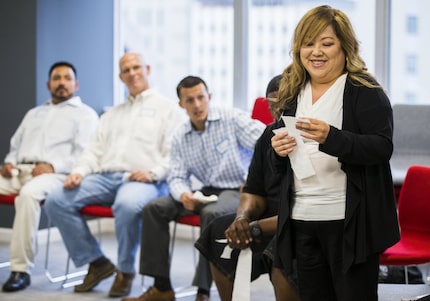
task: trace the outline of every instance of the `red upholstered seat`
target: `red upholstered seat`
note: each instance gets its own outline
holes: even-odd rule
[[[95,217],[114,217],[113,212],[111,207],[104,206],[98,205],[88,205],[80,210],[80,212],[83,216],[84,215]]]
[[[16,195],[0,195],[0,204],[9,205],[14,205],[14,202]]]
[[[0,204],[5,205],[7,205],[14,206],[14,202],[16,197],[16,195],[0,195]],[[4,262],[0,262],[0,268],[6,267],[10,266],[10,261],[6,261]]]
[[[200,219],[199,215],[195,214],[197,215],[191,215],[182,217],[177,219],[176,222],[176,223],[193,226],[200,226]]]
[[[399,221],[401,232],[401,238],[399,242],[386,250],[380,257],[380,265],[393,265],[404,266],[429,263],[430,259],[430,166],[425,166],[413,165],[408,169],[400,194],[398,201],[398,209]]]
[[[263,97],[259,97],[255,100],[251,115],[252,118],[260,121],[267,125],[273,122],[274,120],[271,114],[270,109],[269,102]]]

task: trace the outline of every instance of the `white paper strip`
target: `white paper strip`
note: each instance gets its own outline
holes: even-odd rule
[[[247,248],[240,251],[238,258],[233,289],[232,301],[250,301],[251,278],[252,260],[252,252],[250,248]],[[234,250],[227,243],[227,239],[218,239],[214,241],[219,243],[223,243],[227,244],[224,249],[220,257],[226,259],[231,259],[231,252]]]
[[[296,142],[297,144],[294,150],[288,155],[290,159],[291,166],[297,178],[301,180],[308,177],[315,175],[315,171],[312,164],[306,149],[303,139],[300,135],[300,131],[295,128],[296,118],[291,116],[282,116],[283,122],[284,120],[285,127],[272,130],[276,134],[284,131],[288,131],[288,135],[296,138]]]
[[[236,274],[234,282],[233,290],[232,301],[250,301],[251,278],[252,258],[252,252],[250,248],[246,248],[241,251],[239,255],[236,270]]]

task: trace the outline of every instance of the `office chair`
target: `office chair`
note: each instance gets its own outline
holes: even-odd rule
[[[52,276],[52,274],[49,270],[49,257],[50,235],[51,222],[49,221],[46,247],[45,260],[45,274],[48,279],[51,283],[56,283],[61,282],[61,286],[64,288],[74,286],[81,283],[83,280],[72,281],[70,282],[68,281],[87,274],[87,270],[79,271],[71,273],[69,272],[70,264],[70,255],[67,259],[65,273],[58,276]],[[88,205],[80,210],[80,213],[85,216],[97,218],[98,235],[99,239],[100,244],[102,240],[102,235],[100,218],[114,218],[113,212],[111,207],[109,207],[98,205]]]
[[[380,265],[391,265],[404,266],[405,274],[405,281],[408,285],[408,278],[407,267],[411,265],[430,263],[430,224],[429,220],[430,214],[430,166],[413,165],[408,170],[404,181],[402,187],[398,201],[398,212],[401,234],[401,238],[399,242],[384,251],[380,256]]]
[[[7,205],[14,206],[15,198],[17,196],[13,195],[0,195],[0,204],[3,205]],[[10,266],[10,261],[6,261],[4,262],[0,262],[0,268],[2,268]]]

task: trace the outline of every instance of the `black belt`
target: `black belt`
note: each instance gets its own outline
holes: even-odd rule
[[[30,165],[45,164],[49,164],[48,162],[42,161],[23,161],[21,162],[16,163],[19,164],[26,164]]]
[[[200,189],[201,190],[203,194],[208,195],[214,194],[218,196],[221,192],[227,190],[240,191],[240,187],[238,188],[221,188],[210,186],[205,186]]]

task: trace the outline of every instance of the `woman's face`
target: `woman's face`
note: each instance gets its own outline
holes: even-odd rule
[[[340,75],[344,73],[344,69],[346,61],[344,53],[339,40],[335,34],[333,28],[330,24],[323,32],[312,41],[302,46],[300,50],[300,58],[304,67],[308,72],[313,83],[328,84],[336,80]]]

